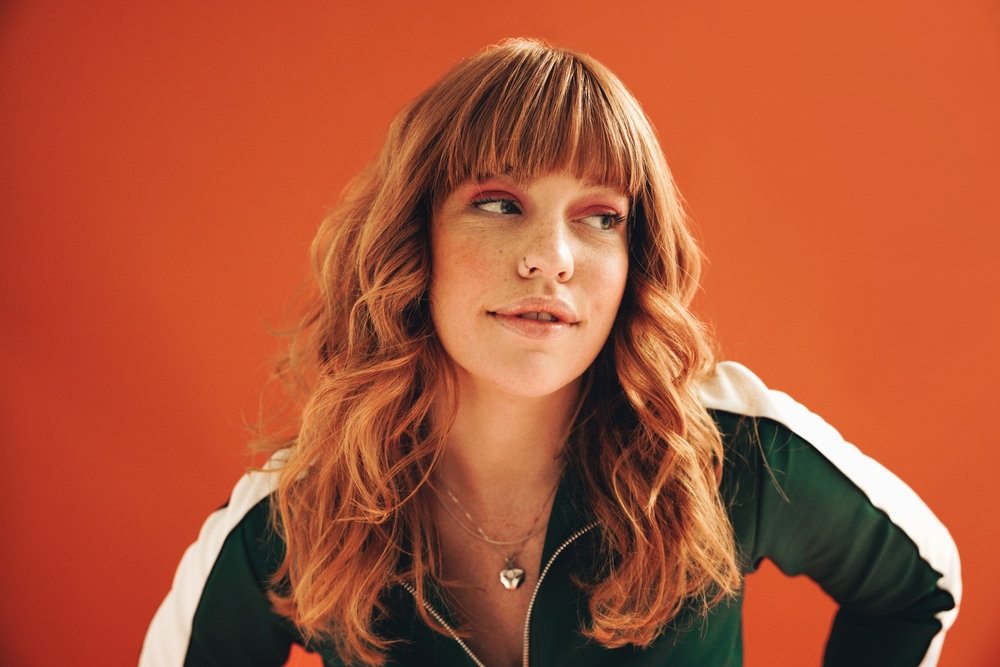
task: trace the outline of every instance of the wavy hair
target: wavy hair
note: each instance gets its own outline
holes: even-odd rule
[[[344,660],[377,665],[390,643],[375,630],[394,585],[409,585],[421,603],[440,573],[440,560],[427,492],[421,493],[440,455],[450,424],[433,421],[431,407],[442,386],[455,402],[454,371],[435,334],[427,302],[431,275],[429,224],[434,207],[462,182],[501,173],[523,181],[567,169],[586,180],[620,189],[630,198],[629,269],[626,291],[612,333],[592,368],[566,453],[568,467],[584,489],[589,512],[600,524],[608,562],[596,581],[585,582],[593,621],[583,632],[605,646],[648,645],[686,604],[707,608],[740,587],[731,527],[718,491],[724,457],[720,434],[697,396],[697,386],[715,365],[711,340],[687,308],[697,287],[700,257],[654,131],[634,97],[608,69],[586,55],[528,40],[509,40],[462,61],[396,115],[378,155],[348,186],[319,229],[311,250],[313,277],[277,372],[298,402],[292,435],[258,442],[263,449],[291,448],[275,492],[273,524],[288,546],[271,593],[276,609],[293,620],[308,641],[333,640]],[[445,631],[417,604],[428,626]]]

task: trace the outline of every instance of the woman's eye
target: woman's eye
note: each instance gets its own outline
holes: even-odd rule
[[[592,227],[603,230],[610,230],[622,223],[624,218],[621,214],[609,212],[587,216],[582,219],[582,222]]]
[[[488,212],[507,215],[516,214],[520,214],[521,212],[514,200],[509,199],[491,198],[477,200],[472,202],[473,205],[483,210]]]

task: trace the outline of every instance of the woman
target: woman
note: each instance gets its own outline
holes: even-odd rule
[[[515,39],[465,60],[399,113],[379,155],[353,183],[320,228],[312,249],[316,283],[279,373],[303,400],[294,436],[277,443],[267,471],[247,474],[185,555],[171,591],[152,623],[141,658],[142,665],[281,665],[293,640],[320,652],[327,664],[740,665],[741,578],[767,557],[789,574],[807,573],[841,604],[826,650],[826,665],[934,665],[961,596],[957,555],[948,533],[907,486],[845,442],[825,423],[736,364],[716,363],[705,330],[687,309],[697,285],[699,256],[654,133],[634,98],[608,70],[584,55]]]

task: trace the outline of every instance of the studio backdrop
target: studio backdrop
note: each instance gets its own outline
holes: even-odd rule
[[[308,244],[326,208],[374,152],[393,113],[462,57],[509,36],[531,36],[590,53],[613,70],[638,97],[655,125],[709,261],[695,310],[715,331],[724,357],[744,362],[770,386],[790,393],[912,486],[951,530],[961,553],[966,596],[939,663],[946,667],[1000,664],[1000,517],[997,510],[1000,259],[1000,5],[990,0],[906,1],[617,2],[530,0],[503,2],[73,2],[8,0],[0,6],[0,505],[0,664],[134,665],[144,632],[185,548],[253,459],[246,448],[277,343],[267,328],[279,327],[306,269]],[[818,665],[835,605],[810,581],[785,578],[767,563],[746,581],[746,665]]]

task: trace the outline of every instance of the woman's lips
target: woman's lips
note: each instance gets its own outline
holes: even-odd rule
[[[512,331],[526,337],[541,340],[557,338],[566,332],[574,325],[564,321],[553,321],[546,318],[555,316],[543,314],[542,319],[537,319],[527,312],[517,315],[509,315],[497,313],[488,313],[499,324]],[[537,316],[537,312],[532,315]]]

